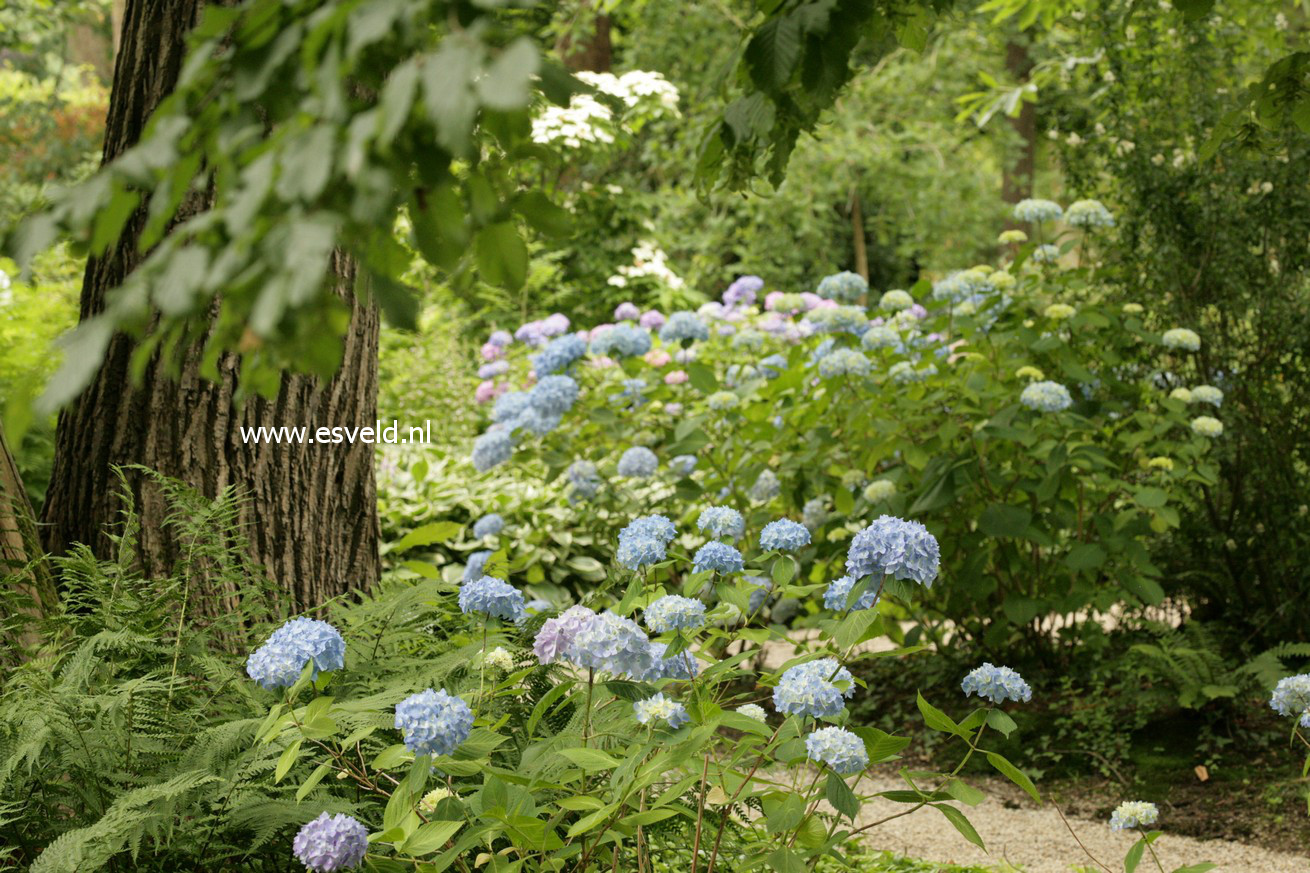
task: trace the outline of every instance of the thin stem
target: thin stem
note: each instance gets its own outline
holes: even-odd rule
[[[1151,842],[1147,838],[1147,833],[1139,826],[1137,830],[1142,834],[1142,838],[1147,850],[1150,854],[1160,873],[1165,873],[1162,863],[1155,852]]]
[[[707,752],[703,759],[703,766],[700,787],[696,826],[693,848],[692,868],[691,873],[697,873],[699,862],[699,855],[702,832],[703,815],[704,811],[706,794],[706,782],[708,771],[708,764],[709,756]]]
[[[1091,861],[1109,873],[1114,873],[1113,869],[1102,862],[1090,853],[1070,824],[1064,815],[1057,803],[1052,800],[1052,805],[1055,809],[1065,827],[1083,852]]]

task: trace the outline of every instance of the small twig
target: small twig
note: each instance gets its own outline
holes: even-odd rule
[[[1092,855],[1075,832],[1056,802],[1052,799],[1051,803],[1067,829],[1085,855],[1097,865],[1109,873],[1115,873],[1111,868]]]

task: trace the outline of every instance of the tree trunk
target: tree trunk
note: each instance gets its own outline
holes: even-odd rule
[[[612,62],[611,18],[604,14],[596,14],[591,23],[591,30],[584,39],[576,40],[567,33],[561,37],[555,49],[571,72],[585,71],[602,72],[610,71]]]
[[[98,375],[80,397],[59,415],[54,468],[43,514],[46,548],[57,553],[80,541],[103,555],[109,548],[106,526],[119,520],[113,466],[139,464],[185,482],[211,498],[233,484],[245,498],[239,519],[255,559],[303,610],[356,587],[367,588],[380,574],[372,447],[365,444],[312,445],[244,442],[239,428],[371,424],[376,416],[378,325],[376,309],[356,299],[354,264],[340,253],[333,262],[338,294],[353,307],[340,371],[326,383],[310,376],[284,375],[277,399],[254,398],[238,409],[232,402],[239,375],[239,361],[231,354],[219,360],[219,382],[199,378],[199,349],[193,349],[175,379],[155,360],[147,365],[138,383],[130,375],[134,341],[120,334],[112,339]],[[198,16],[201,0],[126,0],[102,157],[107,162],[138,141],[150,114],[174,86],[183,60],[185,35]],[[126,471],[141,517],[140,563],[148,577],[164,575],[180,560],[178,541],[164,521],[167,510],[160,492],[138,472]],[[88,261],[81,298],[82,318],[103,311],[106,297],[142,259],[136,245],[145,217],[144,208],[133,217],[120,240],[102,257]],[[219,608],[236,592],[207,592],[210,608]]]
[[[1032,196],[1034,182],[1037,135],[1035,103],[1023,100],[1018,116],[1008,119],[1021,140],[1017,158],[1012,162],[1007,161],[1002,182],[1002,199],[1008,203],[1015,203]],[[1008,41],[1006,47],[1006,69],[1016,83],[1027,82],[1033,65],[1026,46],[1017,36]]]
[[[31,562],[40,556],[41,549],[33,511],[18,470],[7,444],[2,424],[0,424],[0,576],[12,575],[16,582],[16,593],[24,602],[18,606],[19,613],[36,618],[43,616],[57,601],[54,586],[45,561]],[[3,617],[13,621],[0,636],[5,644],[0,650],[0,662],[12,668],[22,656],[23,651],[39,645],[40,639],[26,624],[26,620],[16,614]]]
[[[862,205],[858,187],[853,186],[851,191],[850,204],[855,271],[868,283],[869,277],[869,270],[867,253],[866,234],[862,212]]]

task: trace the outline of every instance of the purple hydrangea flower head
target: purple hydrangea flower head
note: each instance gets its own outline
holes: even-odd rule
[[[759,543],[762,550],[775,550],[794,551],[810,543],[811,538],[809,530],[799,523],[786,519],[779,519],[766,524],[761,533]]]
[[[469,737],[474,719],[470,707],[464,700],[445,691],[430,688],[410,696],[395,707],[395,727],[403,733],[405,746],[416,755],[450,755]]]
[[[665,316],[657,310],[649,310],[642,314],[639,320],[640,326],[652,331],[657,331],[661,329],[666,322]]]
[[[854,692],[853,675],[833,658],[823,658],[797,665],[785,671],[774,690],[774,706],[780,713],[805,715],[817,718],[832,718],[839,714],[845,707],[843,698],[851,696]],[[839,688],[837,683],[846,683],[845,691]]]
[[[513,342],[513,338],[509,332],[504,330],[496,330],[489,336],[488,343],[495,346],[503,348],[509,345]]]
[[[293,840],[293,850],[296,857],[313,873],[332,873],[357,867],[365,856],[368,846],[368,829],[353,817],[343,814],[330,815],[324,811],[319,817],[302,826]]]
[[[569,318],[562,314],[557,312],[549,316],[541,322],[544,331],[547,336],[558,336],[567,332],[570,326],[570,322]]]
[[[629,301],[625,301],[617,306],[614,311],[614,319],[617,321],[626,321],[639,319],[641,315],[640,309],[633,303]]]
[[[546,620],[535,638],[533,647],[534,653],[542,664],[549,664],[566,657],[575,637],[597,614],[586,606],[574,605],[563,611],[560,615]]]
[[[323,621],[301,617],[288,621],[271,634],[267,641],[248,657],[246,668],[248,675],[262,687],[269,689],[293,686],[308,662],[312,662],[314,679],[321,673],[343,669],[345,644],[341,634],[331,625]]]
[[[857,580],[872,575],[890,575],[898,579],[916,582],[930,588],[938,573],[940,554],[938,542],[921,523],[883,515],[855,535],[848,550],[846,565],[848,575]]]
[[[962,690],[969,696],[975,695],[999,705],[1007,700],[1029,702],[1032,696],[1031,688],[1015,670],[1004,666],[997,667],[988,662],[968,673],[962,682]]]
[[[515,621],[523,619],[526,615],[525,600],[522,593],[504,581],[490,576],[484,576],[477,580],[460,586],[459,599],[460,610],[465,613],[481,613],[491,617],[497,617]]]
[[[664,633],[677,630],[693,630],[705,624],[705,606],[701,601],[678,595],[666,595],[654,601],[645,608],[643,615],[646,626],[655,633]]]
[[[760,277],[752,275],[739,277],[731,283],[722,296],[723,303],[729,306],[743,305],[748,306],[754,304],[757,294],[764,286],[764,280]]]
[[[497,360],[483,365],[478,369],[477,374],[478,378],[484,380],[493,379],[508,372],[509,368],[509,362],[504,360]]]
[[[739,551],[731,545],[717,541],[712,541],[702,546],[694,555],[694,572],[701,572],[710,570],[725,574],[730,574],[740,572],[744,565],[743,559]]]
[[[866,748],[862,739],[851,731],[839,727],[829,726],[814,731],[807,736],[805,744],[809,758],[825,765],[835,773],[841,776],[847,776],[867,769],[869,762]]]

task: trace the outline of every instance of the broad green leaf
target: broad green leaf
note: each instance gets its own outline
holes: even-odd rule
[[[442,848],[459,830],[464,825],[464,821],[433,821],[421,826],[405,840],[401,847],[401,851],[411,855],[420,856],[434,852]]]
[[[859,812],[860,802],[844,779],[837,774],[830,772],[827,779],[825,795],[828,801],[837,811],[848,819],[854,821]]]
[[[464,527],[456,522],[444,521],[424,525],[408,533],[394,546],[393,551],[400,552],[414,547],[447,542],[457,536]]]
[[[584,770],[595,771],[613,769],[619,766],[621,762],[603,751],[585,748],[560,749],[559,754]]]
[[[332,762],[324,762],[304,781],[298,789],[296,795],[296,800],[301,801],[332,769]]]
[[[279,757],[274,772],[274,781],[279,783],[295,763],[298,757],[303,741],[302,739],[295,739],[283,752]]]
[[[1021,788],[1038,803],[1042,802],[1039,793],[1029,777],[1000,754],[993,752],[987,752],[986,757],[993,767]]]
[[[961,834],[970,842],[986,851],[986,847],[982,839],[964,814],[956,808],[947,804],[930,804],[935,808],[939,810],[957,830]]]

